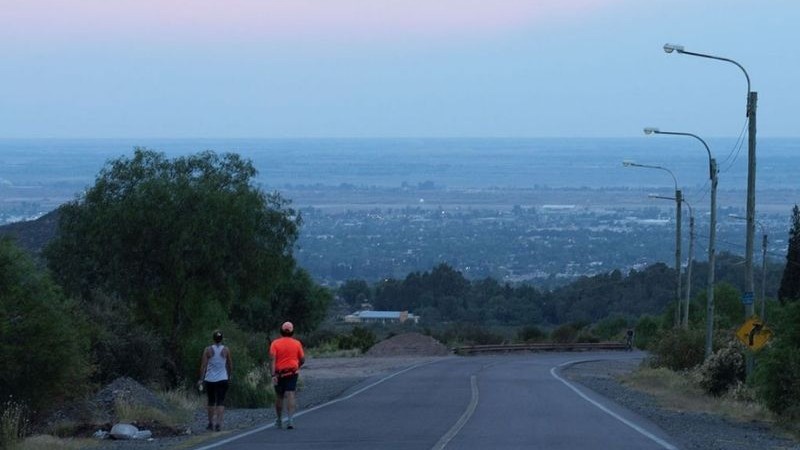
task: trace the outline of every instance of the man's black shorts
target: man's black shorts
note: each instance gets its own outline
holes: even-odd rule
[[[278,378],[278,382],[274,386],[275,390],[278,395],[282,395],[286,392],[291,392],[296,390],[296,386],[298,378],[298,374],[292,374],[294,375],[283,376]]]

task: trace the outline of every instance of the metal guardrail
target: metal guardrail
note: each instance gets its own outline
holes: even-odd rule
[[[600,342],[598,343],[542,343],[508,344],[484,345],[463,346],[454,348],[454,353],[462,355],[468,355],[480,353],[504,353],[524,351],[532,352],[555,351],[585,351],[608,350],[627,350],[625,343],[613,342]]]

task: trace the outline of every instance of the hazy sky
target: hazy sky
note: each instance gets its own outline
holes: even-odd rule
[[[662,52],[664,42],[678,43],[690,50],[736,59],[749,71],[753,89],[759,93],[758,136],[800,136],[800,2],[791,0],[279,0],[0,0],[0,137],[468,137],[571,137],[638,136],[645,125],[714,137],[737,137],[745,123],[746,84],[742,72],[732,64]]]

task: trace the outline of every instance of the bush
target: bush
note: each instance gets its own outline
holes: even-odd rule
[[[659,330],[659,325],[657,320],[651,316],[644,316],[640,318],[635,327],[634,347],[644,350],[648,350],[655,344]]]
[[[715,396],[719,396],[724,394],[746,380],[746,367],[743,347],[737,340],[730,340],[727,344],[718,350],[707,359],[703,363],[698,370],[699,384],[705,391]]]
[[[578,334],[576,338],[576,342],[581,343],[597,343],[601,340],[596,336],[589,330],[581,330]]]
[[[607,341],[611,340],[620,335],[622,331],[628,329],[628,321],[626,318],[618,316],[613,316],[602,319],[592,327],[592,333],[601,340]]]
[[[704,358],[704,334],[702,330],[684,329],[672,329],[668,330],[664,330],[653,343],[651,351],[654,357],[652,363],[654,367],[665,367],[677,371],[689,369],[694,367],[702,363]]]
[[[125,302],[95,290],[83,305],[89,324],[91,355],[95,370],[92,376],[92,381],[101,385],[105,385],[122,376],[126,376],[145,384],[167,385],[165,366],[153,362],[162,361],[166,352],[164,340],[143,325],[135,322],[131,308]]]
[[[518,339],[523,342],[538,342],[544,340],[547,336],[545,332],[535,326],[526,326],[519,330],[518,335]]]
[[[571,343],[576,341],[578,336],[578,331],[573,324],[566,324],[560,326],[552,331],[550,337],[553,342],[562,343]]]
[[[350,349],[354,349],[359,348],[361,352],[365,352],[374,345],[377,339],[374,333],[370,330],[366,328],[358,326],[355,326],[349,335],[340,335],[338,338],[338,347],[343,350]]]
[[[777,319],[774,325],[774,340],[759,356],[755,374],[755,380],[757,394],[770,410],[790,421],[800,420],[800,350],[800,301],[795,301],[780,309],[778,314],[772,316]]]

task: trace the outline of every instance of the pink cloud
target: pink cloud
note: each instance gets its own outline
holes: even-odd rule
[[[46,41],[75,40],[81,41],[126,40],[161,41],[256,41],[265,39],[381,39],[442,37],[492,33],[545,24],[551,21],[587,16],[600,9],[616,4],[622,0],[299,0],[26,0],[4,5],[0,20],[0,37],[18,40]]]

